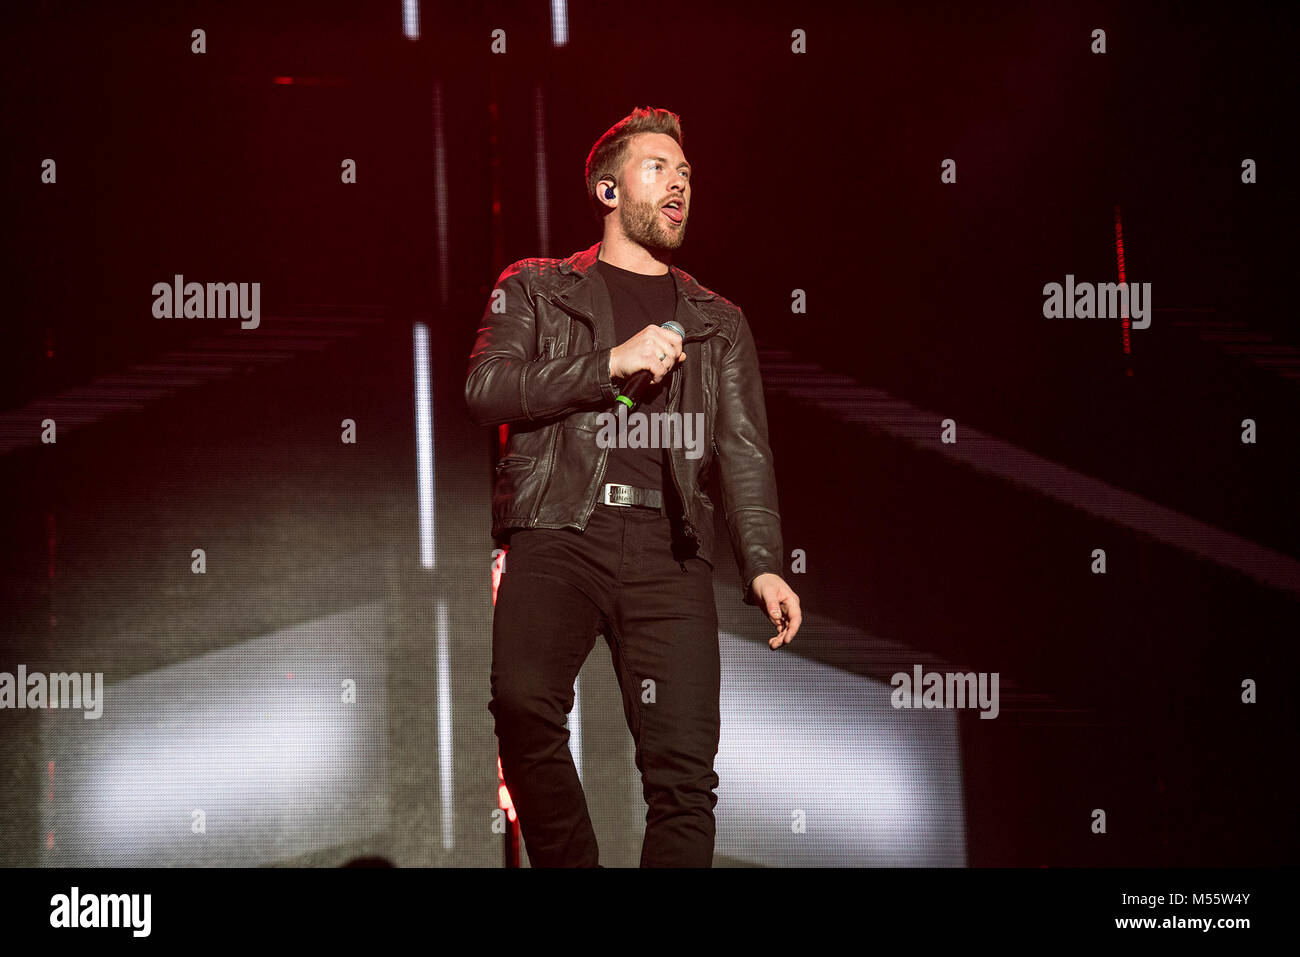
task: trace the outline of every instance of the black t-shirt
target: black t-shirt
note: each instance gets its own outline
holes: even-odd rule
[[[677,295],[676,282],[670,271],[660,275],[646,275],[626,270],[598,259],[597,266],[608,288],[612,303],[617,345],[623,343],[649,325],[658,327],[675,317]],[[660,448],[621,448],[616,445],[610,449],[604,482],[661,490],[672,487],[668,468],[667,450]],[[649,415],[666,412],[671,373],[644,393],[635,410],[629,410],[629,417],[637,412]],[[629,419],[628,428],[630,433],[633,421]],[[647,424],[653,429],[654,418]],[[617,402],[612,410],[617,414]]]

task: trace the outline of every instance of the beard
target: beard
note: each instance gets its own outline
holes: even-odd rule
[[[683,244],[687,227],[686,219],[678,226],[667,225],[659,206],[652,202],[623,202],[618,208],[624,232],[629,239],[650,250],[673,251]]]

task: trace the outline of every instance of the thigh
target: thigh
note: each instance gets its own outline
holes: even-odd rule
[[[646,551],[640,565],[640,575],[622,582],[616,606],[615,633],[611,648],[624,690],[625,710],[639,749],[690,756],[693,760],[711,762],[717,751],[719,728],[720,659],[711,565],[699,558],[675,559],[665,537],[663,550]]]
[[[571,709],[575,679],[596,640],[604,615],[589,593],[596,590],[582,578],[579,535],[557,530],[524,530],[514,533],[498,589],[493,619],[491,686],[494,698],[542,699],[566,712]]]

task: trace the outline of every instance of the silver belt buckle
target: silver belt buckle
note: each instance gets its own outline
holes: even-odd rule
[[[604,487],[604,504],[626,507],[631,507],[633,503],[630,500],[632,493],[631,487],[612,483],[606,483]],[[611,494],[613,494],[616,488],[620,497],[626,496],[629,500],[627,501],[611,501]]]

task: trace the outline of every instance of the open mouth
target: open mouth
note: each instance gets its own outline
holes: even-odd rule
[[[672,205],[666,205],[660,209],[668,219],[675,224],[681,224],[684,218],[684,214],[680,206]]]

